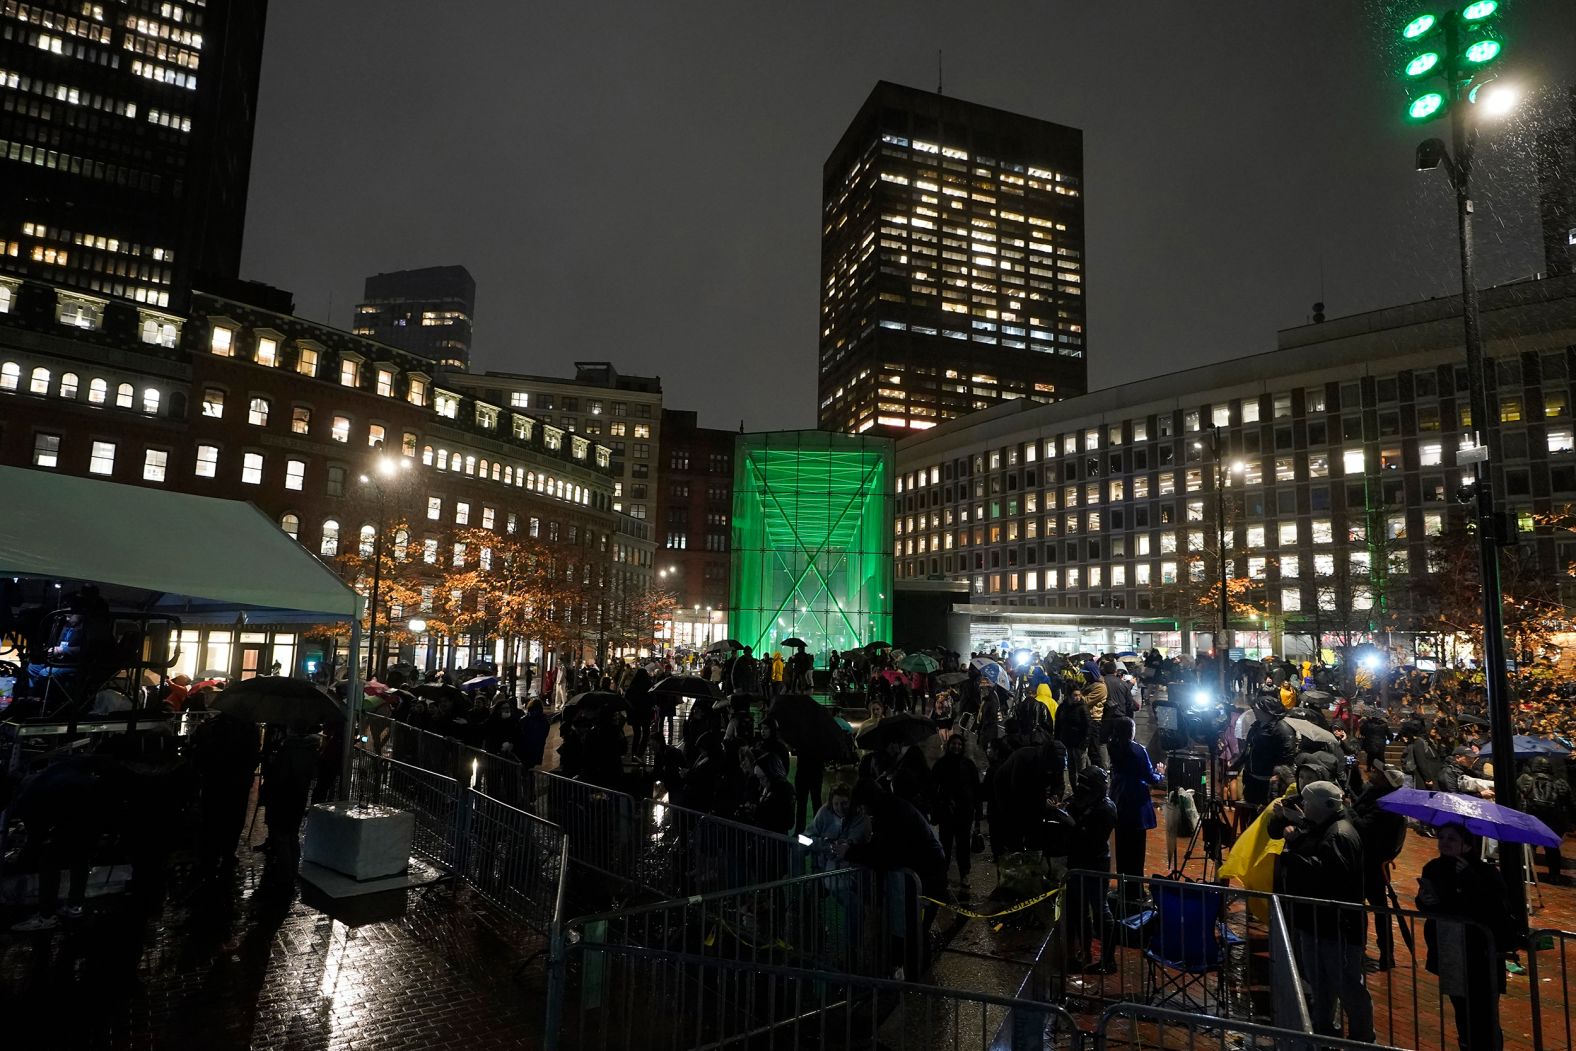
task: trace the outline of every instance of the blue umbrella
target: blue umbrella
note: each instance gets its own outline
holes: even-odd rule
[[[1472,833],[1505,842],[1558,848],[1562,839],[1540,820],[1522,812],[1473,796],[1403,787],[1390,793],[1377,802],[1381,808],[1436,827],[1454,823],[1462,824]]]
[[[1125,650],[1114,655],[1119,659],[1128,658],[1134,658],[1140,656],[1137,652],[1130,650]]]
[[[1530,758],[1542,755],[1568,755],[1572,749],[1552,739],[1517,734],[1513,738],[1513,754],[1516,759]],[[1479,757],[1492,757],[1492,743],[1481,746],[1479,753]]]
[[[1011,690],[1011,677],[1007,670],[1000,664],[987,658],[976,658],[971,662],[980,672],[983,677],[994,685],[1004,690]]]

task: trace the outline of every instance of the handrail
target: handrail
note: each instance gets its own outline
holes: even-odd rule
[[[1190,1030],[1207,1028],[1214,1033],[1211,1044],[1219,1040],[1223,1047],[1226,1033],[1239,1033],[1245,1036],[1273,1039],[1292,1047],[1317,1047],[1331,1051],[1405,1051],[1392,1046],[1334,1036],[1313,1035],[1257,1023],[1227,1019],[1152,1005],[1126,1002],[1112,1005],[1102,1012],[1094,1034],[1094,1045],[1097,1051],[1106,1051],[1110,1037],[1107,1028],[1111,1021],[1125,1015],[1136,1021],[1151,1021],[1180,1025]]]
[[[798,876],[717,891],[665,900],[640,906],[578,916],[567,921],[566,927],[579,927],[602,920],[622,919],[670,909],[677,905],[699,905],[725,898],[782,889],[803,883],[821,883],[834,876],[860,874],[863,870],[857,867],[849,867]]]

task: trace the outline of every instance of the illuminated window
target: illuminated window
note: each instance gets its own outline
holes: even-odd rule
[[[216,324],[212,329],[210,347],[212,353],[218,356],[229,357],[233,356],[234,350],[234,330],[228,327]]]
[[[194,463],[194,474],[199,477],[214,478],[217,473],[219,450],[217,446],[203,444],[197,446],[196,455]]]
[[[250,425],[262,427],[267,426],[270,408],[268,400],[262,397],[254,397],[249,400],[248,419]]]
[[[145,388],[142,395],[142,412],[149,414],[156,414],[159,410],[161,399],[161,393],[156,388]]]
[[[223,418],[225,395],[222,390],[215,388],[208,388],[204,390],[202,406],[202,416],[212,418]]]
[[[1347,476],[1360,475],[1364,472],[1364,452],[1360,449],[1348,449],[1343,452],[1343,470]]]
[[[299,491],[304,488],[304,478],[306,467],[306,461],[291,459],[286,461],[285,486],[286,490]]]
[[[168,452],[164,450],[152,449],[146,449],[142,480],[161,483],[165,481],[168,459]]]
[[[89,404],[105,404],[108,394],[108,386],[107,381],[101,378],[96,378],[90,381],[89,392]],[[4,375],[0,372],[0,388],[4,388]]]
[[[340,527],[336,519],[328,519],[323,522],[320,554],[324,557],[334,557],[339,553]]]
[[[257,364],[269,367],[276,367],[278,358],[278,341],[272,337],[264,336],[259,336],[257,345],[256,358]]]
[[[469,502],[457,501],[455,507],[455,523],[461,525],[469,524],[470,508]]]
[[[393,397],[393,384],[394,374],[392,370],[381,368],[376,370],[376,391],[380,396]]]
[[[90,473],[107,476],[113,474],[116,448],[115,443],[100,441],[93,441],[89,467]]]
[[[427,519],[435,521],[441,520],[442,516],[442,501],[441,497],[435,496],[429,496],[427,500]]]
[[[243,458],[243,467],[241,475],[242,484],[257,485],[262,483],[263,461],[263,455],[259,453],[244,453]]]
[[[293,513],[287,513],[281,516],[280,525],[281,529],[293,540],[299,540],[299,535],[300,521],[299,516]]]
[[[299,346],[297,362],[297,370],[300,374],[315,378],[318,372],[319,362],[319,352],[315,347]]]
[[[60,378],[58,396],[69,399],[76,399],[79,389],[79,378],[77,374],[72,372],[66,372]]]
[[[348,443],[350,432],[350,421],[348,417],[335,415],[333,419],[331,430],[331,436],[336,442]]]
[[[302,434],[307,434],[310,430],[311,412],[310,408],[300,406],[292,407],[292,414],[291,429],[293,433]]]
[[[45,468],[57,468],[61,442],[61,435],[39,433],[35,435],[33,461],[33,466]]]
[[[116,399],[116,407],[129,409],[133,407],[135,395],[135,389],[131,383],[122,383],[117,386]]]
[[[412,376],[409,380],[407,399],[411,404],[421,407],[425,407],[427,400],[428,382],[424,377]]]
[[[370,424],[368,431],[368,442],[370,447],[376,447],[380,446],[384,443],[386,432],[384,426],[379,424]]]
[[[354,388],[360,386],[360,361],[350,357],[342,357],[340,368],[340,383],[345,386]]]

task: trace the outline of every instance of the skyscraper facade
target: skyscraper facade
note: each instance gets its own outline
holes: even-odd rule
[[[74,316],[92,317],[110,297],[152,307],[181,310],[197,275],[229,280],[238,277],[267,0],[104,0],[5,0],[0,3],[0,187],[0,273],[36,278],[82,292],[80,301],[61,300]]]
[[[464,371],[469,366],[475,298],[475,281],[464,266],[429,267],[378,274],[365,279],[363,302],[356,307],[354,332],[434,360],[440,368]]]
[[[1081,130],[880,81],[824,164],[818,421],[823,430],[904,434],[1007,400],[1021,398],[1049,402],[1087,390]]]

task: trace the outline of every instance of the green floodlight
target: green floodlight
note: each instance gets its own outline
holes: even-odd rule
[[[1467,24],[1478,24],[1497,15],[1500,5],[1498,0],[1477,0],[1466,5],[1460,12],[1460,19]]]
[[[1401,36],[1405,41],[1414,42],[1421,40],[1438,28],[1439,20],[1435,14],[1425,12],[1417,16],[1405,25],[1401,31]]]
[[[1411,58],[1404,68],[1404,74],[1409,78],[1415,79],[1432,74],[1437,70],[1441,60],[1441,55],[1436,51],[1427,51],[1418,54]]]
[[[1448,107],[1448,98],[1442,90],[1431,89],[1413,96],[1409,101],[1406,113],[1408,121],[1415,123],[1424,123],[1442,115]]]
[[[1501,56],[1503,49],[1503,42],[1497,36],[1486,34],[1468,40],[1461,52],[1461,61],[1468,67],[1479,68],[1489,65]]]

